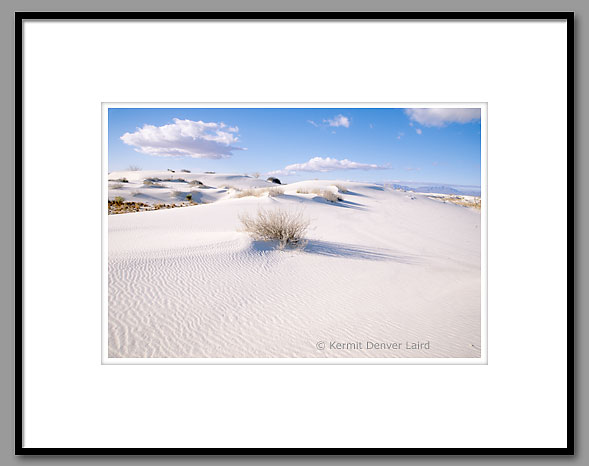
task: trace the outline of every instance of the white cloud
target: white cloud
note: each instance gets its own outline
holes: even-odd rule
[[[340,160],[328,157],[324,158],[320,157],[313,157],[308,162],[297,164],[292,164],[287,166],[282,170],[277,170],[268,173],[271,175],[288,175],[300,172],[328,172],[338,170],[374,170],[391,168],[388,166],[355,162],[345,159]]]
[[[312,120],[307,120],[307,122],[316,127],[319,127],[319,124]]]
[[[171,157],[176,156],[181,156],[197,158],[210,158],[215,159],[231,157],[234,150],[245,150],[244,148],[236,147],[232,145],[238,141],[237,133],[240,129],[221,123],[174,119],[172,124],[157,126],[146,124],[132,133],[127,132],[120,138],[124,143],[134,147],[137,152],[155,156]]]
[[[423,134],[422,133],[422,129],[418,128],[416,128],[416,133],[419,135]]]
[[[328,124],[330,126],[334,127],[338,127],[342,126],[348,128],[349,128],[350,124],[350,122],[349,118],[340,114],[333,117],[335,118],[323,120],[323,122]]]
[[[429,126],[442,127],[452,123],[459,123],[463,124],[478,120],[480,120],[480,109],[476,108],[413,108],[405,110],[406,115],[412,120],[424,126]]]

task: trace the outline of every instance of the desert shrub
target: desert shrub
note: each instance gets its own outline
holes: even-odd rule
[[[306,188],[298,188],[296,192],[302,194],[309,194],[309,190]]]
[[[114,199],[114,203],[118,205],[120,205],[124,202],[124,198],[120,196],[116,196]]]
[[[186,200],[191,201],[192,201],[193,195],[190,193],[186,195]]]
[[[268,176],[267,181],[277,184],[282,184],[280,180],[277,178],[273,177],[269,177]]]
[[[217,172],[211,171],[206,171],[203,173],[208,174],[214,174]]]
[[[245,232],[249,233],[255,240],[272,241],[278,241],[280,249],[289,246],[303,247],[306,243],[304,238],[310,222],[304,216],[302,212],[298,211],[294,212],[280,209],[270,210],[266,210],[260,209],[254,217],[247,214],[243,214],[238,217]]]
[[[236,192],[233,197],[238,198],[240,198],[252,196],[258,197],[262,196],[265,191],[261,189],[244,189],[246,190]]]
[[[166,178],[161,180],[161,181],[168,182],[186,182],[186,180],[182,178]]]
[[[310,190],[304,189],[297,190],[297,192],[305,193],[306,194],[311,193],[322,197],[330,202],[334,202],[341,201],[342,197],[333,192],[329,190],[323,190],[318,188],[314,188]]]
[[[348,191],[347,187],[343,185],[339,184],[336,184],[334,185],[340,193],[347,193]]]
[[[139,171],[142,169],[139,167],[134,165],[130,165],[127,169],[129,171]]]
[[[175,170],[169,169],[168,167],[167,171],[174,173],[175,173]]]
[[[187,169],[181,169],[180,171],[184,173],[191,173],[191,171]]]
[[[271,197],[276,197],[284,194],[284,189],[280,188],[270,188],[268,191],[268,196]]]
[[[158,180],[158,181],[160,180],[156,178],[154,179],[146,179],[142,182],[145,186],[158,187],[158,188],[163,186],[155,181],[153,180]]]
[[[109,185],[109,189],[121,189],[123,186],[123,184],[119,183],[113,183]]]
[[[122,177],[122,178],[110,180],[110,179],[107,181],[111,182],[128,183],[128,180],[124,177]]]
[[[191,185],[196,186],[204,186],[204,185],[201,181],[197,180],[192,180],[188,183]]]
[[[333,202],[337,202],[342,200],[342,198],[336,194],[331,191],[327,190],[321,193],[321,196],[328,201]]]

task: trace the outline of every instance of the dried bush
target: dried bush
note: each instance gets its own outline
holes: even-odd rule
[[[253,217],[248,214],[240,214],[239,219],[243,227],[243,231],[248,232],[255,240],[270,241],[278,241],[280,250],[287,246],[293,246],[301,248],[305,246],[306,242],[304,239],[310,221],[304,217],[303,213],[299,211],[293,212],[280,209],[270,210],[259,209],[255,217]]]
[[[246,190],[236,192],[233,197],[236,198],[240,198],[252,196],[258,197],[262,196],[265,191],[266,190],[260,189],[244,189]]]
[[[114,199],[114,203],[118,205],[120,205],[124,202],[124,198],[120,196],[116,196]]]
[[[191,173],[191,171],[187,169],[182,169],[179,171],[186,173]]]
[[[162,185],[154,181],[155,180],[159,181],[158,177],[154,179],[145,179],[143,182],[144,185],[158,188],[163,187]]]
[[[119,183],[113,183],[109,185],[109,189],[121,189],[123,186],[123,184]]]
[[[342,198],[336,194],[331,191],[327,190],[321,193],[321,196],[328,201],[333,202],[337,202],[342,200]]]
[[[343,185],[339,184],[335,184],[334,187],[336,187],[340,193],[347,193],[348,191],[347,187]]]
[[[271,197],[276,197],[284,194],[284,189],[280,188],[272,188],[268,189],[268,196]]]

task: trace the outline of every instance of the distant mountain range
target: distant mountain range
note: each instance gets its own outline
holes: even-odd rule
[[[393,184],[393,188],[397,189],[401,189],[407,191],[411,191],[423,193],[435,193],[442,194],[459,195],[476,196],[480,196],[481,194],[480,188],[468,187],[459,187],[462,189],[457,189],[453,187],[444,185],[434,186],[410,186],[397,184]]]

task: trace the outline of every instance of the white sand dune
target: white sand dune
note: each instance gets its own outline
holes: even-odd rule
[[[481,250],[480,213],[475,210],[365,183],[339,182],[349,189],[340,203],[329,203],[317,195],[296,193],[300,187],[336,190],[333,181],[308,181],[284,186],[285,194],[277,197],[257,197],[231,198],[230,192],[217,189],[224,182],[239,188],[270,185],[265,181],[242,176],[181,174],[186,179],[193,177],[212,187],[209,204],[173,209],[108,216],[108,354],[115,358],[291,358],[392,357],[478,358],[481,354]],[[254,241],[240,230],[239,213],[255,213],[260,207],[302,210],[311,222],[304,251],[278,250],[274,244]],[[109,178],[127,177],[131,185],[125,190],[135,190],[145,177],[158,175],[144,172],[112,173]],[[398,348],[366,349],[366,342],[399,343]],[[429,342],[429,348],[409,349],[406,342]],[[330,348],[333,342],[345,344],[340,349]],[[326,349],[317,349],[317,342],[325,342]]]

